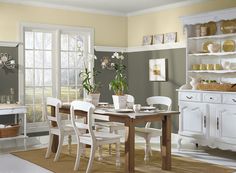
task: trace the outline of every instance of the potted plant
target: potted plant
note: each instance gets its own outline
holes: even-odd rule
[[[123,63],[124,58],[123,54],[119,55],[119,53],[115,52],[112,56],[113,59],[116,59],[114,63],[111,63],[111,65],[115,71],[115,76],[113,80],[109,83],[109,89],[113,91],[115,95],[112,96],[113,100],[114,108],[117,109],[121,109],[126,108],[127,98],[124,94],[124,93],[128,88],[127,82],[127,78],[125,74],[126,68],[126,67]]]
[[[100,83],[98,83],[92,82],[92,72],[87,69],[89,68],[85,68],[85,70],[80,73],[79,76],[83,79],[82,81],[82,85],[85,90],[87,94],[87,101],[89,101],[96,106],[97,106],[99,101],[100,95],[99,91]],[[98,73],[99,72],[94,70],[93,77],[95,77]]]

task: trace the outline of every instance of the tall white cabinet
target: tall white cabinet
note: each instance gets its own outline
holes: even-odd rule
[[[181,113],[179,121],[179,135],[178,146],[181,147],[181,142],[186,139],[199,145],[208,146],[214,148],[227,149],[236,151],[236,93],[233,86],[236,82],[236,8],[206,13],[192,16],[182,17],[182,21],[184,26],[187,46],[186,51],[186,85],[182,86],[178,91],[178,99],[179,109]],[[198,79],[198,85],[197,89],[193,89],[190,85],[191,80],[190,77]],[[206,25],[208,34],[201,33],[199,34],[199,28]],[[209,51],[209,44],[214,44],[216,49],[213,52]]]

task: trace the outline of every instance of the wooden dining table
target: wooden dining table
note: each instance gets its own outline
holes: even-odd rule
[[[95,120],[97,119],[102,120],[116,122],[124,123],[125,127],[125,170],[126,173],[135,173],[135,126],[141,124],[148,122],[155,122],[159,121],[162,122],[162,135],[161,147],[162,169],[165,170],[171,170],[171,128],[172,124],[171,120],[172,116],[178,115],[180,113],[177,111],[163,111],[147,112],[147,111],[135,113],[136,112],[126,112],[118,113],[110,109],[99,108],[95,110],[93,115]],[[58,137],[54,134],[52,149],[53,153],[57,151],[58,141]],[[59,112],[63,113],[68,114],[70,113],[70,109],[68,105],[60,107]],[[78,112],[80,111],[74,113],[79,116],[86,116],[85,112]],[[52,110],[53,113],[53,107]]]

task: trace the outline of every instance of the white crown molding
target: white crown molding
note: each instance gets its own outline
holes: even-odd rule
[[[12,42],[4,41],[0,41],[0,47],[16,47],[20,44],[22,43],[19,42]]]
[[[172,4],[160,6],[159,7],[149,8],[144,10],[140,10],[129,13],[116,12],[107,10],[100,10],[87,8],[83,8],[71,6],[63,5],[56,5],[51,3],[33,2],[27,2],[23,0],[0,0],[0,2],[7,3],[18,4],[31,6],[42,7],[58,9],[67,10],[77,11],[89,13],[100,14],[116,16],[132,16],[139,15],[143,14],[156,12],[168,9],[175,8],[179,7],[193,4],[201,2],[211,1],[213,0],[196,0],[192,1],[188,0],[185,1]]]
[[[173,49],[186,48],[186,43],[184,42],[178,42],[174,43],[161,44],[153,45],[138,46],[128,47],[118,47],[100,46],[95,46],[95,50],[99,52],[125,52],[129,53],[136,52],[150,51],[161,50],[168,50]]]
[[[135,11],[136,12],[127,13],[126,16],[134,16],[143,14],[152,13],[160,11],[169,9],[176,8],[180,7],[194,4],[202,2],[213,1],[211,0],[196,0],[192,1],[186,0],[186,1],[175,3],[167,5],[165,5],[157,7],[147,9],[143,10]]]
[[[201,23],[206,23],[210,21],[212,21],[216,22],[222,20],[226,20],[235,19],[236,9],[236,8],[231,8],[222,10],[214,11],[203,13],[198,14],[190,16],[184,16],[179,18],[182,20],[183,25],[191,25]]]
[[[86,8],[75,7],[71,6],[61,5],[57,5],[50,3],[31,2],[26,2],[23,0],[0,0],[0,2],[6,3],[17,4],[31,6],[42,7],[58,9],[65,10],[77,11],[89,13],[96,14],[110,15],[115,16],[126,16],[126,13],[117,12],[106,10],[101,10]]]

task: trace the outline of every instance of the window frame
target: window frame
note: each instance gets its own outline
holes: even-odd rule
[[[53,67],[51,67],[56,69],[52,71],[52,76],[53,76],[57,77],[55,78],[56,86],[54,85],[51,87],[53,88],[52,93],[53,97],[55,97],[59,98],[60,96],[60,90],[61,86],[59,78],[61,77],[60,72],[61,68],[60,63],[61,50],[60,48],[61,44],[60,37],[61,33],[67,32],[70,33],[70,32],[75,33],[81,33],[86,37],[88,42],[86,45],[88,45],[87,49],[89,54],[94,54],[94,30],[93,28],[85,27],[76,27],[72,26],[56,25],[45,24],[31,23],[20,23],[20,30],[19,39],[21,44],[19,44],[19,56],[18,75],[19,79],[18,84],[18,91],[19,95],[18,99],[20,104],[24,104],[25,96],[25,76],[24,72],[25,68],[24,53],[25,50],[24,45],[24,32],[27,30],[31,30],[48,31],[53,32],[53,43],[55,39],[55,43],[52,44],[56,47],[54,47],[54,52],[52,53],[52,57],[55,58],[55,63]],[[46,122],[35,122],[33,123],[27,123],[27,132],[31,132],[30,133],[34,132],[45,131],[45,127],[47,130],[47,126]],[[93,60],[89,66],[89,68],[92,72],[94,66],[94,62]]]

